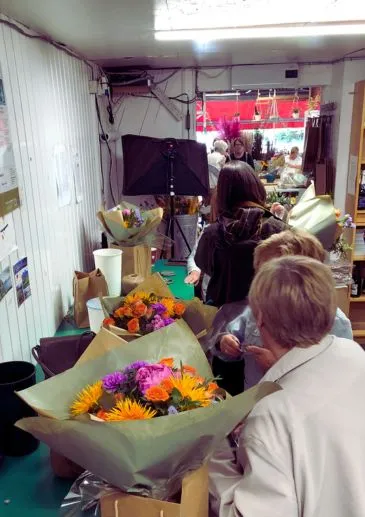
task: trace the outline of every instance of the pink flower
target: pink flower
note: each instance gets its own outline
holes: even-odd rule
[[[154,364],[143,367],[139,369],[136,375],[136,380],[139,384],[139,388],[143,394],[145,393],[148,388],[159,385],[164,379],[172,376],[172,370],[166,366],[161,364]]]
[[[130,216],[131,214],[131,210],[129,209],[124,209],[122,212],[123,216]]]

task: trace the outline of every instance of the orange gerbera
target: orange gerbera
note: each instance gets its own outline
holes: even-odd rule
[[[174,359],[171,357],[167,357],[169,358],[164,358],[159,361],[159,364],[166,366],[170,368],[173,368],[174,366]]]
[[[106,318],[103,320],[103,324],[104,326],[115,325],[115,320],[113,318],[109,317],[110,318]]]
[[[116,421],[135,420],[139,420],[150,419],[156,416],[157,412],[149,408],[144,407],[143,405],[136,401],[127,398],[121,401],[118,401],[115,407],[107,413],[106,418],[107,421]]]
[[[160,303],[164,305],[166,308],[167,317],[172,317],[174,314],[174,308],[175,302],[173,298],[162,298],[160,301]]]
[[[174,305],[174,313],[178,316],[182,316],[184,313],[186,308],[184,304],[180,302],[176,302]]]
[[[162,387],[169,393],[171,393],[174,387],[174,385],[171,379],[172,378],[167,378],[163,379],[160,385]]]
[[[139,301],[135,302],[132,307],[133,316],[137,317],[141,317],[147,314],[147,307],[143,302]]]
[[[210,382],[208,385],[207,389],[209,392],[213,394],[213,393],[219,389],[219,386],[214,382]]]
[[[136,333],[140,330],[139,321],[137,318],[132,318],[134,319],[129,320],[127,324],[127,330],[131,333]]]
[[[197,372],[195,368],[189,365],[183,365],[183,372],[195,376]]]
[[[146,390],[145,395],[146,399],[152,402],[163,402],[167,401],[170,397],[169,393],[162,387],[158,386],[152,386]]]

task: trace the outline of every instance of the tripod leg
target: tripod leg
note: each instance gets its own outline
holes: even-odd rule
[[[187,246],[189,253],[190,254],[192,250],[183,231],[179,222],[178,219],[175,219],[176,224],[182,236],[186,246]]]

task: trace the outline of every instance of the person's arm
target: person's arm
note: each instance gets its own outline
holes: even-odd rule
[[[269,410],[269,403],[265,402],[264,409],[258,415],[254,416],[256,407],[246,421],[242,432],[236,460],[233,453],[230,454],[226,444],[214,455],[210,463],[210,490],[213,508],[220,517],[298,517],[298,506],[292,472],[293,468],[290,443],[282,419],[277,419]]]
[[[201,271],[196,264],[194,258],[198,245],[199,240],[198,238],[187,260],[187,273],[188,273],[184,280],[185,283],[190,284],[196,285],[199,282],[201,274]]]
[[[196,264],[200,269],[201,271],[210,276],[212,276],[213,272],[214,243],[212,243],[212,237],[209,226],[203,232],[200,237],[194,259]]]
[[[243,354],[240,348],[240,344],[245,340],[246,316],[247,308],[243,313],[227,324],[223,332],[219,333],[214,347],[212,349],[212,354],[224,361],[237,360],[242,358]]]

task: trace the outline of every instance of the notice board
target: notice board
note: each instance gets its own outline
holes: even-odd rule
[[[6,101],[2,78],[1,67],[0,68],[0,216],[3,216],[11,212],[20,206],[19,192],[18,187],[13,148],[11,139]]]

